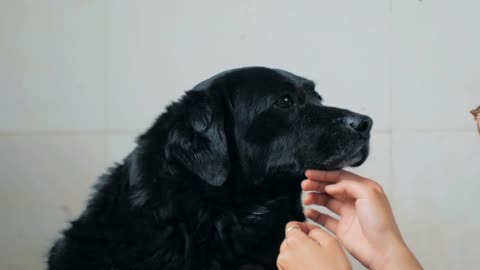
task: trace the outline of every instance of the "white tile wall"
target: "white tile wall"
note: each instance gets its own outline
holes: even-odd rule
[[[479,74],[480,66],[480,31],[478,31],[478,10],[480,10],[480,2],[469,0],[459,0],[454,2],[443,0],[433,1],[393,0],[393,43],[392,56],[394,65],[392,70],[393,78],[393,122],[394,128],[403,129],[414,129],[467,130],[471,128],[471,120],[464,114],[480,103],[480,78]]]
[[[412,247],[424,265],[425,269],[469,269],[480,263],[480,248],[477,244],[480,240],[480,218],[478,207],[480,201],[478,194],[480,183],[480,138],[475,131],[468,132],[394,132],[392,145],[394,178],[391,184],[391,199],[398,219],[407,241]]]
[[[66,226],[65,222],[74,218],[81,212],[88,197],[91,187],[98,175],[102,174],[107,164],[107,141],[104,135],[23,135],[21,136],[0,136],[0,170],[1,174],[0,189],[0,269],[10,270],[43,269],[43,263],[46,253],[58,235],[59,231]]]
[[[1,61],[0,86],[2,93],[0,101],[0,132],[24,132],[52,130],[91,130],[104,128],[107,122],[106,97],[107,78],[106,73],[107,45],[105,12],[107,7],[104,1],[10,1],[0,1],[0,27],[1,31],[0,56]]]
[[[92,183],[113,162],[122,160],[133,148],[135,137],[149,125],[166,105],[198,82],[222,70],[247,65],[262,65],[283,68],[315,80],[328,105],[342,106],[372,116],[375,120],[370,159],[354,171],[381,182],[389,194],[399,222],[408,242],[428,269],[471,269],[479,264],[478,234],[480,212],[475,209],[478,204],[480,140],[468,111],[480,104],[480,33],[477,29],[480,2],[471,0],[446,0],[286,1],[227,1],[219,0],[197,1],[99,1],[3,0],[0,6],[0,270],[43,269],[43,255],[65,221],[81,211]],[[356,263],[355,269],[364,269]]]

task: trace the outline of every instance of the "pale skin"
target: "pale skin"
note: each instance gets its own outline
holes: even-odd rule
[[[366,267],[373,270],[394,269],[418,270],[423,269],[419,262],[404,242],[396,222],[389,202],[381,186],[374,181],[346,171],[336,171],[330,172],[310,170],[305,173],[307,178],[301,184],[304,191],[311,191],[304,199],[304,205],[322,205],[338,215],[338,219],[311,209],[305,211],[306,216],[324,227],[333,233],[335,237],[330,235],[317,226],[305,223],[293,221],[286,224],[286,237],[281,246],[277,261],[277,265],[280,270],[325,270],[329,269],[342,270],[351,270],[352,266],[349,262],[342,246],[355,258]]]

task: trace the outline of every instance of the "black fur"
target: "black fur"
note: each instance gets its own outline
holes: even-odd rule
[[[172,104],[138,140],[136,149],[120,164],[101,177],[84,212],[63,234],[50,251],[48,265],[50,270],[83,269],[101,270],[206,269],[274,269],[279,246],[284,236],[284,225],[291,220],[304,220],[300,198],[300,182],[306,169],[313,168],[331,170],[362,163],[368,155],[369,132],[372,123],[370,118],[341,109],[324,106],[311,81],[284,71],[258,67],[251,67],[227,71],[199,84],[179,101]],[[292,102],[289,108],[276,101],[287,95]]]

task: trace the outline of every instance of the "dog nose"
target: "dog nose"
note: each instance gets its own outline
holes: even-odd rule
[[[344,123],[346,127],[351,129],[357,132],[365,135],[369,133],[371,129],[373,124],[373,120],[369,117],[364,115],[358,114],[350,114],[344,118]]]

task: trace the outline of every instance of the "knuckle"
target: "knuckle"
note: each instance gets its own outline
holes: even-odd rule
[[[379,193],[383,193],[383,188],[379,183],[375,181],[370,179],[366,179],[366,182],[370,188],[374,190],[374,191]]]
[[[277,258],[276,262],[278,269],[283,269],[287,268],[287,266],[288,264],[286,259],[284,255],[282,254],[280,254]]]
[[[367,196],[371,198],[372,197],[376,197],[379,193],[375,188],[371,187],[366,191]]]
[[[280,253],[281,252],[286,249],[286,245],[287,245],[285,240],[281,243],[280,247],[279,251],[280,249]]]
[[[283,267],[282,261],[281,260],[281,256],[278,256],[276,262],[277,267],[278,269],[282,269]]]
[[[330,236],[324,232],[320,229],[316,228],[318,229],[314,229],[310,232],[309,236],[313,239],[318,242],[322,242],[326,240]]]
[[[309,235],[318,237],[322,236],[322,232],[320,230],[322,229],[316,228],[312,230],[311,230]]]
[[[296,235],[291,235],[291,237],[289,237],[287,241],[288,241],[288,244],[296,245],[300,242],[298,236]]]
[[[383,188],[378,182],[371,180],[372,186],[377,192],[383,193]]]
[[[291,221],[287,223],[285,227],[285,229],[289,228],[293,226],[297,226],[297,222],[293,221]]]
[[[285,227],[287,228],[291,226],[293,222],[291,221],[287,223],[286,223]]]
[[[338,243],[337,239],[332,236],[328,235],[329,236],[325,237],[324,241],[325,245],[330,246],[337,245]]]

